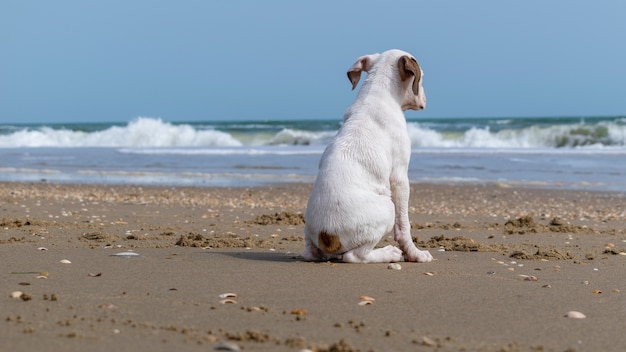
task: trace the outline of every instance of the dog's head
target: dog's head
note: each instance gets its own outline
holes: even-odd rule
[[[391,93],[397,98],[402,110],[421,110],[425,108],[426,104],[426,98],[422,84],[423,72],[416,60],[411,54],[403,51],[394,49],[385,52],[362,56],[350,68],[347,73],[349,79],[352,84],[352,89],[354,89],[360,80],[361,72],[366,71],[369,75],[364,84],[372,84],[378,80],[386,80],[386,83],[380,83],[384,86],[389,86]]]

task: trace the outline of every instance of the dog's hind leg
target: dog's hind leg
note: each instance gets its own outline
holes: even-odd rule
[[[319,248],[306,236],[305,243],[305,248],[302,256],[305,261],[325,261],[333,259],[337,259],[341,258],[341,255],[330,254],[325,252]]]
[[[342,257],[342,261],[349,263],[377,263],[398,262],[403,261],[403,254],[401,249],[391,245],[381,248],[373,249],[370,247],[360,247],[344,253]]]
[[[305,261],[320,261],[325,260],[325,257],[323,252],[307,237],[306,236],[305,244],[305,248],[303,253],[302,256]]]

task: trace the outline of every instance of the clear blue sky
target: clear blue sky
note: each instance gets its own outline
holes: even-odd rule
[[[60,1],[5,0],[0,5],[0,123],[29,122],[106,122],[127,121],[140,116],[159,117],[166,121],[185,121],[239,119],[340,119],[354,96],[344,72],[359,56],[396,47],[415,54],[425,71],[424,84],[429,103],[426,111],[406,113],[410,117],[500,117],[625,115],[626,107],[626,1],[531,0],[525,1],[307,1],[158,1],[154,0]]]

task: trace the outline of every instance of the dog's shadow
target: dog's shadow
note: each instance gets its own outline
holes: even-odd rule
[[[254,261],[263,261],[274,262],[289,263],[304,262],[303,256],[293,253],[271,252],[245,251],[245,252],[236,251],[238,252],[232,252],[213,252],[213,254],[225,255],[233,258]]]

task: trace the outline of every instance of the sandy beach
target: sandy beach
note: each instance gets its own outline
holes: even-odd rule
[[[300,184],[247,188],[151,187],[0,183],[0,243],[2,292],[0,342],[3,351],[121,351],[140,350],[165,351],[227,350],[264,351],[620,351],[626,350],[626,194],[513,188],[503,185],[412,185],[410,215],[415,242],[431,251],[436,261],[427,264],[400,263],[400,270],[389,269],[387,264],[310,263],[302,261],[304,212],[311,184]],[[568,317],[568,312],[581,312],[585,318]],[[381,245],[394,244],[390,236]]]

